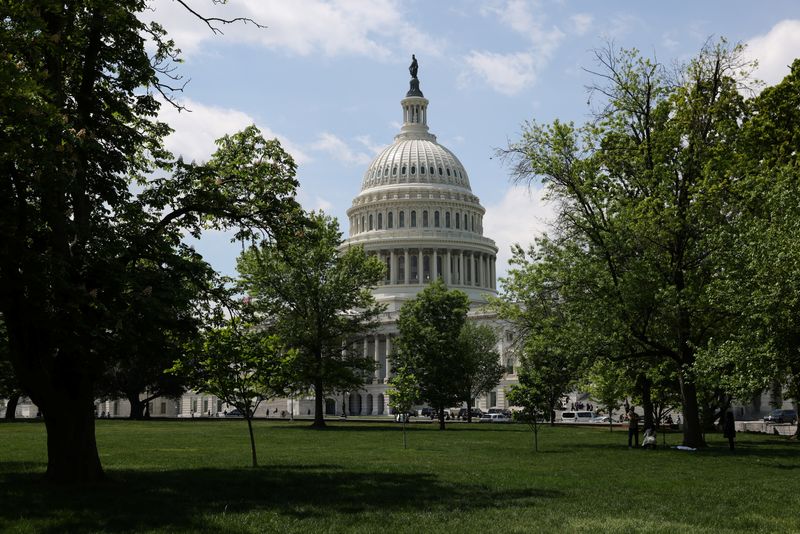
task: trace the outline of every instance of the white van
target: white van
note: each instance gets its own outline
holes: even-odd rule
[[[596,416],[594,412],[590,411],[566,411],[561,413],[560,421],[567,423],[588,423],[592,422],[592,419]]]

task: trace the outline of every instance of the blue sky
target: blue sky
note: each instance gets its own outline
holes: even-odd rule
[[[363,172],[377,152],[392,141],[401,121],[399,101],[408,89],[410,54],[418,56],[420,87],[429,100],[428,121],[432,133],[458,156],[469,173],[472,188],[486,209],[485,233],[499,244],[497,272],[502,277],[512,242],[529,243],[535,234],[544,231],[552,210],[541,198],[541,192],[510,186],[507,169],[492,154],[518,137],[523,121],[587,120],[591,111],[585,87],[593,78],[582,69],[594,67],[592,51],[611,39],[621,47],[636,48],[666,64],[692,58],[710,37],[748,44],[748,54],[761,63],[756,75],[771,85],[784,77],[793,58],[800,56],[800,1],[755,2],[734,0],[652,2],[630,1],[428,1],[358,0],[325,2],[314,0],[232,0],[221,8],[206,0],[187,0],[194,9],[209,16],[253,18],[268,28],[239,24],[222,28],[224,35],[216,35],[172,0],[152,0],[153,12],[145,15],[162,23],[184,53],[180,73],[190,81],[180,98],[193,112],[179,114],[165,106],[161,116],[177,131],[166,141],[173,151],[200,162],[212,154],[214,139],[254,123],[268,136],[277,136],[299,163],[300,199],[306,209],[321,209],[339,218],[343,232],[349,232],[345,213],[359,189]],[[238,247],[226,235],[210,232],[194,245],[220,271],[233,276]]]

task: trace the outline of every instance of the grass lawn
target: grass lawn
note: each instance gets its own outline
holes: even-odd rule
[[[46,465],[44,424],[38,423],[0,424],[0,532],[382,532],[759,532],[800,532],[800,444],[776,437],[739,434],[737,453],[731,454],[720,435],[708,436],[709,449],[697,452],[628,450],[625,431],[575,427],[544,428],[540,433],[540,452],[533,452],[530,431],[522,425],[452,425],[443,433],[430,424],[409,425],[409,449],[403,450],[400,425],[335,421],[324,432],[310,429],[307,422],[255,422],[261,468],[250,468],[248,434],[243,420],[139,422],[100,420],[97,427],[98,446],[110,482],[80,489],[48,486],[39,481]],[[668,445],[680,442],[678,434],[666,436]]]

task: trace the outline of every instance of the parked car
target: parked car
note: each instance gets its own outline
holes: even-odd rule
[[[560,418],[561,422],[580,423],[590,423],[596,416],[595,412],[589,411],[566,411],[562,413]]]
[[[225,417],[243,417],[243,415],[239,409],[233,409],[225,414]]]
[[[419,415],[423,417],[432,417],[435,412],[434,408],[428,407],[424,407],[419,411]]]
[[[793,410],[783,409],[775,409],[768,415],[763,418],[764,422],[781,423],[796,423],[798,418],[797,417],[797,412]]]
[[[487,413],[494,414],[492,413],[497,413],[507,415],[505,416],[511,417],[511,411],[507,409],[497,408],[490,408]]]
[[[511,423],[511,418],[505,414],[499,413],[486,413],[481,416],[479,420],[480,423]]]
[[[595,423],[609,423],[610,419],[609,416],[594,416],[596,417],[592,418],[590,422]]]

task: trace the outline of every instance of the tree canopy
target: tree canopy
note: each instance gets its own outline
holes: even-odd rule
[[[342,250],[343,239],[336,220],[321,213],[312,213],[303,234],[295,239],[277,244],[267,243],[247,249],[239,258],[237,268],[240,274],[240,287],[252,299],[252,304],[262,315],[265,322],[288,346],[298,351],[296,370],[299,380],[315,392],[315,427],[324,427],[324,401],[326,392],[347,391],[363,384],[374,364],[358,350],[358,342],[376,326],[384,307],[376,303],[371,291],[383,278],[385,266],[375,257],[367,255],[361,247],[348,247]]]

